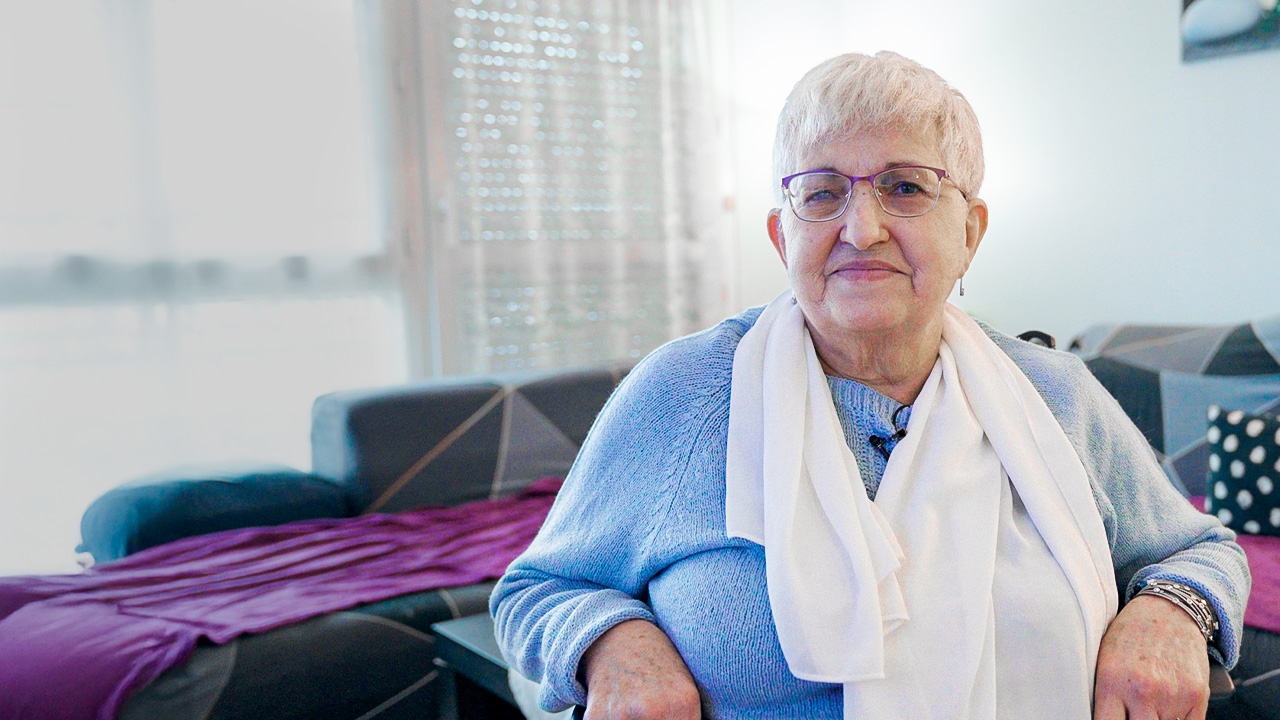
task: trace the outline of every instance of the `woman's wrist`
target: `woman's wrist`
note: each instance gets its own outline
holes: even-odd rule
[[[700,695],[691,675],[679,653],[662,629],[647,620],[635,619],[622,622],[606,631],[585,652],[580,663],[581,673],[587,692],[586,718],[615,717],[670,720],[694,720],[700,716]]]
[[[1168,601],[1183,610],[1197,625],[1207,644],[1211,644],[1216,640],[1220,625],[1213,607],[1202,594],[1190,586],[1179,582],[1161,579],[1152,579],[1141,584],[1134,596],[1152,595]]]

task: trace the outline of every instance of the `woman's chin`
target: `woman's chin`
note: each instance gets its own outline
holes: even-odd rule
[[[868,302],[827,309],[819,313],[815,313],[818,317],[810,318],[811,326],[816,321],[818,333],[824,336],[830,341],[838,342],[843,338],[854,336],[890,332],[899,330],[909,324],[910,313],[904,308],[896,304],[882,301]]]

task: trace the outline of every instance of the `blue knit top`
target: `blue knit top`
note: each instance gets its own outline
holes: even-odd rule
[[[490,597],[499,644],[518,672],[543,683],[540,704],[550,711],[585,702],[585,689],[577,678],[580,658],[589,645],[614,624],[637,618],[654,622],[670,636],[696,681],[703,698],[704,716],[722,718],[842,718],[841,686],[797,679],[790,673],[777,638],[766,590],[763,546],[727,536],[725,528],[725,469],[731,371],[736,344],[762,311],[757,308],[655,350],[631,372],[601,411],[549,516],[531,547],[512,564]],[[1076,357],[1013,339],[983,328],[1029,377],[1077,450],[1088,474],[1108,538],[1122,599],[1128,599],[1142,581],[1159,576],[1197,587],[1212,603],[1223,626],[1212,652],[1229,667],[1236,661],[1249,580],[1247,565],[1233,534],[1214,518],[1196,511],[1169,483],[1140,432]],[[886,459],[867,441],[868,435],[892,436],[897,402],[851,380],[829,379],[841,425],[872,497],[883,474]]]

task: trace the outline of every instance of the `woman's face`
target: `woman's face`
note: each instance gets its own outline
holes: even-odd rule
[[[868,182],[860,181],[855,185],[845,213],[836,219],[810,223],[798,219],[788,205],[769,213],[769,234],[786,268],[792,288],[812,331],[830,342],[848,334],[922,330],[941,318],[942,307],[956,281],[967,269],[986,228],[987,208],[981,199],[966,200],[953,182],[945,179],[937,205],[925,215],[904,219],[887,214],[879,205]],[[933,130],[889,130],[859,133],[825,143],[801,155],[799,171],[828,169],[855,176],[866,176],[894,165],[920,165],[945,169]]]

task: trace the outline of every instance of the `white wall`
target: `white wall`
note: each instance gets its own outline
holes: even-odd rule
[[[1080,0],[1050,3],[1021,0],[921,0],[909,5],[862,1],[796,0],[787,3],[746,0],[733,3],[733,94],[738,187],[736,211],[741,248],[741,307],[765,303],[785,286],[786,278],[764,231],[764,215],[773,204],[769,160],[775,118],[791,85],[807,69],[835,53],[893,49],[934,69],[967,94],[983,126],[988,171],[981,195],[991,204],[991,227],[966,280],[966,297],[951,300],[1005,332],[1042,329],[1065,341],[1092,323],[1111,321],[1231,323],[1280,312],[1280,173],[1280,51],[1274,50],[1185,64],[1180,61],[1178,0]]]

